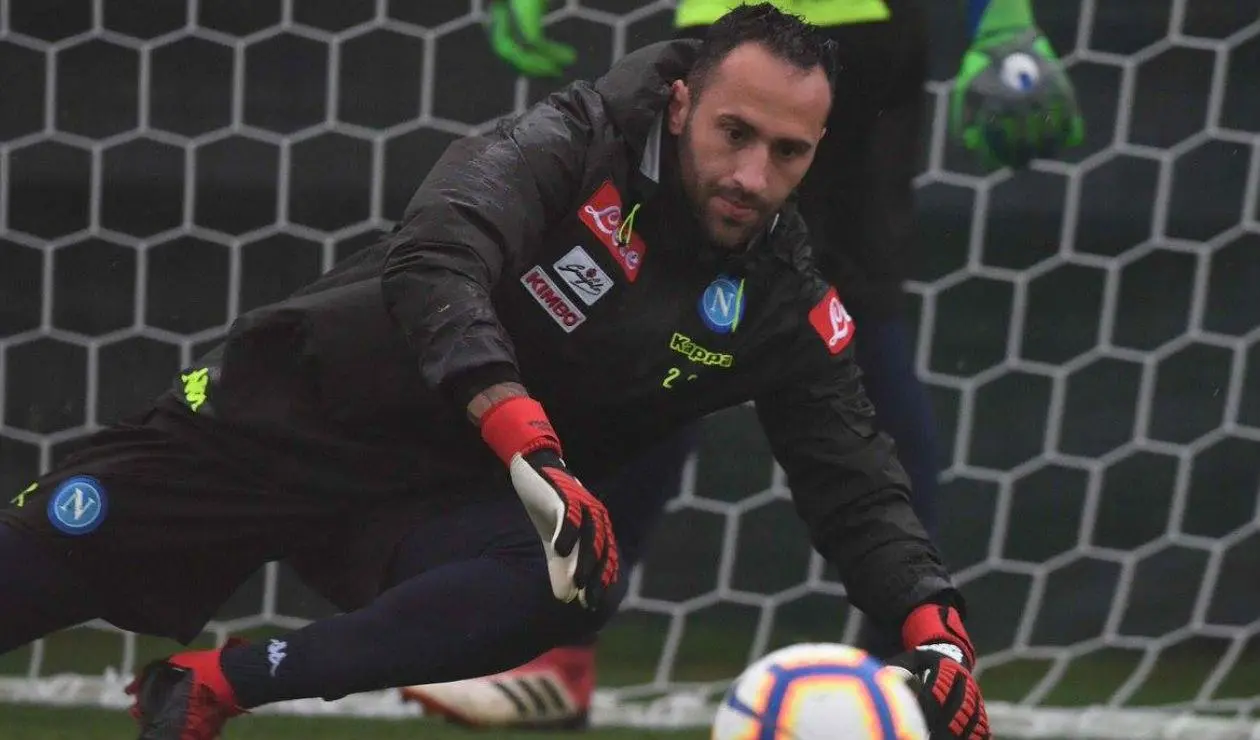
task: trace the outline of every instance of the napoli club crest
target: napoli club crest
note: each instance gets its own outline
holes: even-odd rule
[[[719,334],[726,334],[736,331],[741,320],[744,308],[744,286],[742,280],[738,281],[726,276],[719,276],[706,289],[699,300],[699,313],[707,328]]]

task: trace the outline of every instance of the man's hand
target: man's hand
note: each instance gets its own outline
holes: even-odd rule
[[[479,418],[482,437],[508,467],[512,483],[543,543],[553,595],[566,604],[576,598],[585,607],[594,610],[619,576],[618,552],[609,517],[603,504],[568,471],[563,461],[560,443],[540,404],[528,396],[509,394],[480,413],[469,412]]]
[[[911,688],[915,689],[932,738],[950,738],[956,740],[992,740],[988,719],[978,684],[970,672],[975,662],[975,652],[956,609],[935,604],[926,604],[913,611],[902,626],[903,640],[908,650],[888,661],[890,665],[900,668],[909,674]]]
[[[988,167],[998,166],[1025,167],[1033,158],[1051,158],[1064,149],[1079,145],[1084,139],[1084,125],[1071,83],[1047,38],[1035,26],[1021,29],[980,34],[965,55],[952,93],[951,122],[954,135]]]
[[[521,74],[533,77],[552,77],[561,75],[566,68],[576,60],[576,52],[572,47],[547,39],[543,34],[542,18],[548,7],[548,0],[491,0],[488,9],[488,28],[489,40],[494,51],[500,58],[511,65]]]

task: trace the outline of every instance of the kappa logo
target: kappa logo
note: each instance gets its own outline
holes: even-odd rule
[[[627,229],[625,234],[618,235],[622,225],[622,209],[621,196],[611,181],[605,181],[601,186],[579,210],[579,217],[601,242],[605,245],[616,262],[620,265],[628,280],[633,283],[637,278],[646,249],[645,242],[631,229]]]
[[[830,354],[839,354],[851,341],[855,330],[855,324],[840,300],[836,290],[833,286],[808,314],[810,322],[825,343]]]
[[[694,363],[727,368],[732,366],[734,357],[730,354],[711,351],[699,345],[685,335],[676,332],[672,335],[669,345],[670,349],[685,356]]]
[[[205,403],[210,379],[209,368],[204,367],[185,374],[181,374],[180,378],[183,388],[185,400],[190,409],[195,412]]]
[[[38,487],[38,482],[31,484],[12,499],[9,503],[17,508],[23,508],[26,502],[26,498],[34,493]]]
[[[90,533],[99,527],[103,521],[107,512],[108,504],[103,486],[96,479],[86,476],[75,476],[61,483],[49,500],[47,508],[47,513],[51,523],[60,531],[69,535],[81,535]]]
[[[273,638],[272,637],[267,646],[268,661],[270,666],[270,676],[275,677],[281,664],[287,656],[287,642]]]
[[[612,288],[613,282],[581,246],[576,246],[552,266],[561,278],[587,306],[591,306]]]
[[[521,282],[533,297],[548,313],[551,317],[566,333],[571,332],[584,322],[586,318],[582,312],[568,300],[556,285],[546,274],[540,266],[534,266],[521,277]]]

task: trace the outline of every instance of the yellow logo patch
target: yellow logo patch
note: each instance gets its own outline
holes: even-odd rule
[[[185,401],[195,413],[206,400],[209,378],[208,368],[202,368],[181,376]]]
[[[32,484],[12,499],[10,503],[19,508],[24,508],[26,497],[36,491],[38,484],[33,482]]]

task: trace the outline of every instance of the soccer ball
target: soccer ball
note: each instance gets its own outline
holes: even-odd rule
[[[862,650],[841,644],[808,643],[795,645],[772,652],[748,667],[731,685],[717,711],[710,737],[714,740],[926,740],[930,736],[913,691],[905,684],[904,673],[881,663]]]

